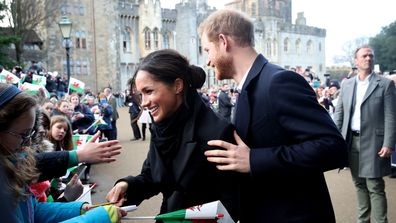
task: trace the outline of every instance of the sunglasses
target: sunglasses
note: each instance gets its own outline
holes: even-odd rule
[[[35,131],[34,130],[29,133],[16,133],[11,131],[7,131],[8,134],[19,137],[22,139],[21,146],[26,146],[30,145],[30,140],[35,133]]]

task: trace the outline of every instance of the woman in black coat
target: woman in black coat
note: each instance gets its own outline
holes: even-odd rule
[[[142,61],[130,83],[142,96],[142,107],[148,109],[153,120],[149,152],[142,168],[141,173],[137,176],[129,176],[119,180],[107,195],[107,199],[120,205],[140,204],[144,199],[148,199],[160,193],[164,196],[160,213],[165,213],[213,201],[220,200],[234,219],[238,220],[238,173],[220,171],[204,157],[204,152],[215,148],[208,146],[207,141],[214,139],[222,139],[233,143],[233,129],[232,125],[217,117],[215,113],[205,105],[196,90],[202,86],[205,81],[205,72],[201,69],[189,64],[187,59],[174,50],[165,49],[157,51],[150,54]]]

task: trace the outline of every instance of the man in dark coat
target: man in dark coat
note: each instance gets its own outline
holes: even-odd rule
[[[141,138],[141,134],[140,129],[138,124],[138,120],[141,112],[139,97],[135,92],[132,92],[131,94],[127,96],[126,104],[129,106],[129,110],[131,126],[133,132],[134,138],[131,139],[131,141],[138,140]]]
[[[220,90],[218,98],[218,114],[225,119],[230,122],[231,120],[231,112],[233,105],[231,102],[231,99],[228,94],[229,90],[229,88],[228,84],[223,84]]]
[[[241,13],[230,10],[220,10],[208,17],[200,26],[200,32],[203,48],[208,54],[208,65],[214,67],[217,79],[234,79],[237,83],[240,94],[236,105],[235,124],[237,134],[235,134],[236,144],[230,143],[220,140],[208,141],[209,145],[222,147],[222,150],[205,151],[205,154],[211,162],[218,163],[217,168],[226,171],[237,171],[245,174],[241,189],[241,223],[284,222],[330,222],[336,222],[328,190],[323,172],[344,166],[347,159],[346,144],[326,110],[318,104],[314,91],[301,75],[272,64],[262,55],[257,53],[254,48],[254,32],[253,23]]]

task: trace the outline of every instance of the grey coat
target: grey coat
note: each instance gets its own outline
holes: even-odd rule
[[[361,109],[360,151],[359,157],[359,176],[367,178],[376,178],[385,176],[391,173],[391,169],[390,158],[383,158],[379,157],[378,153],[383,146],[394,148],[396,141],[396,105],[395,86],[393,81],[375,74],[371,74],[373,75],[370,81],[369,85],[362,102]],[[352,116],[355,104],[356,78],[345,80],[342,86],[337,106],[335,111],[334,118],[336,125],[341,131],[348,144],[349,152],[351,143],[350,128]]]

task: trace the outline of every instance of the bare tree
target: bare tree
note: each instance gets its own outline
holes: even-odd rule
[[[344,51],[346,56],[347,62],[349,62],[352,68],[354,65],[354,53],[357,47],[359,47],[363,45],[368,44],[369,40],[369,38],[367,37],[362,37],[346,42],[343,46],[343,51]]]
[[[369,40],[369,38],[367,37],[361,37],[345,42],[343,45],[342,49],[344,53],[343,55],[337,55],[333,57],[333,61],[336,63],[342,63],[346,62],[350,64],[352,68],[354,65],[354,52],[356,48],[365,44],[368,44]]]
[[[9,27],[12,31],[12,35],[16,37],[14,43],[15,47],[16,59],[18,63],[22,63],[21,58],[23,51],[24,42],[27,36],[30,32],[34,30],[48,18],[53,15],[56,10],[58,4],[54,3],[58,1],[47,2],[46,0],[11,0],[7,2],[7,6],[6,16],[9,21]]]

